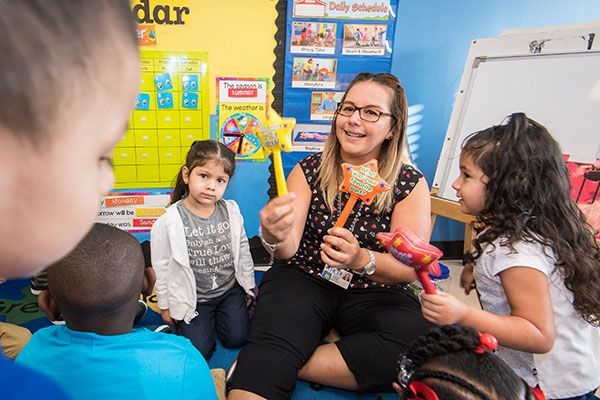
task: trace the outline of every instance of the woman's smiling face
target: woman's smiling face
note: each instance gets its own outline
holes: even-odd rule
[[[340,151],[343,161],[358,165],[365,163],[370,160],[378,157],[383,142],[392,135],[392,117],[388,115],[381,115],[378,121],[374,122],[366,121],[360,118],[360,113],[357,109],[351,116],[336,115],[336,135],[341,147]],[[371,81],[364,81],[356,84],[349,89],[343,103],[359,108],[368,108],[380,113],[391,114],[391,106],[393,95],[391,89]]]

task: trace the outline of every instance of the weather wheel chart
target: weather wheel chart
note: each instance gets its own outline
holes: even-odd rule
[[[209,139],[208,54],[203,52],[140,51],[140,53],[141,80],[139,92],[136,97],[135,107],[129,122],[128,130],[113,152],[113,163],[117,189],[140,188],[169,188],[184,161],[191,144],[196,140]]]
[[[254,156],[261,148],[261,142],[259,135],[262,128],[261,122],[253,115],[241,112],[232,115],[225,120],[222,126],[220,133],[223,143],[231,150],[235,153],[238,159],[245,159]]]

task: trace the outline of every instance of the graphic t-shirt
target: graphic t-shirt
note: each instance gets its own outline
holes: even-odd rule
[[[203,218],[193,214],[181,201],[177,206],[183,223],[190,263],[195,276],[197,296],[199,302],[218,297],[234,286],[235,282],[235,273],[233,259],[231,251],[231,234],[227,208],[224,201],[220,200],[216,204],[214,213],[209,218]]]

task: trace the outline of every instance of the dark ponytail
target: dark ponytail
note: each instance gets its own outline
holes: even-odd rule
[[[188,192],[188,187],[183,178],[183,167],[186,167],[190,173],[196,167],[205,165],[208,162],[214,160],[220,162],[223,166],[224,171],[229,177],[233,176],[236,167],[235,158],[235,153],[220,142],[211,140],[193,141],[187,155],[185,165],[180,168],[173,185],[170,204],[172,204],[186,197]]]

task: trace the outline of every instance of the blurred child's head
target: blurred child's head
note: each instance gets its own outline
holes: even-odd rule
[[[90,231],[71,253],[49,267],[48,272],[49,296],[39,301],[46,301],[45,310],[49,310],[54,314],[47,317],[54,319],[61,313],[70,329],[100,333],[129,331],[132,326],[140,294],[149,284],[146,278],[145,263],[142,248],[136,239],[125,231],[104,224],[96,223]]]
[[[399,381],[403,390],[403,399],[420,399],[434,400],[436,396],[430,395],[432,390],[439,399],[448,400],[504,400],[533,399],[531,391],[525,382],[515,374],[513,370],[497,356],[491,352],[490,345],[482,342],[481,337],[474,329],[448,325],[432,329],[414,341],[400,363]]]
[[[557,266],[566,286],[573,294],[575,308],[584,320],[600,326],[600,251],[594,239],[591,227],[586,224],[584,216],[570,196],[570,182],[568,170],[559,145],[546,128],[522,113],[515,113],[508,117],[506,124],[494,126],[469,136],[464,143],[461,156],[461,165],[470,164],[482,174],[474,176],[485,185],[479,185],[480,192],[485,191],[484,199],[480,199],[478,216],[485,229],[476,239],[474,257],[479,257],[485,244],[501,238],[501,245],[511,247],[518,240],[537,241],[552,248],[557,258]],[[468,204],[461,186],[468,180],[462,173],[453,185],[463,199],[463,211]]]
[[[0,204],[0,275],[7,276],[25,275],[40,269],[66,254],[88,231],[96,215],[100,195],[112,188],[113,176],[110,161],[113,147],[125,132],[139,81],[135,27],[128,0],[83,1],[61,0],[30,0],[20,1],[0,0],[0,138],[0,192],[4,194]]]
[[[211,140],[202,140],[193,143],[186,157],[186,163],[180,170],[176,178],[174,187],[171,196],[171,204],[191,194],[197,202],[215,202],[221,198],[236,168],[235,155],[229,148],[220,142]]]

